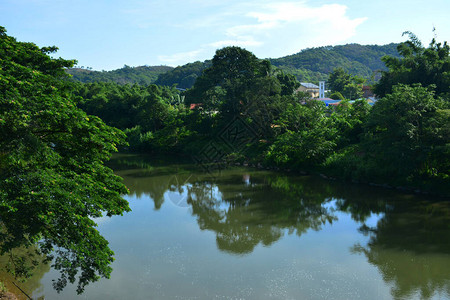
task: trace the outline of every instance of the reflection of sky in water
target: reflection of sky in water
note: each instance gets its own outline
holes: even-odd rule
[[[249,185],[251,184],[250,179],[251,179],[250,174],[244,174],[243,177],[243,183],[244,181],[245,185]]]
[[[378,221],[384,217],[386,215],[383,213],[372,213],[366,220],[365,222],[364,222],[366,226],[373,228],[375,228],[377,225]]]

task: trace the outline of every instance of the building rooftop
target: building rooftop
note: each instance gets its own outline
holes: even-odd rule
[[[301,82],[300,84],[306,88],[313,89],[319,89],[319,86],[316,85],[312,83]]]

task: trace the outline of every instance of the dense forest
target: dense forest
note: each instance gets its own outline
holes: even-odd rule
[[[369,79],[373,76],[376,71],[387,69],[381,59],[385,55],[397,57],[398,55],[396,48],[397,44],[392,43],[390,44],[381,46],[377,45],[368,45],[350,44],[331,47],[332,46],[307,49],[296,54],[276,59],[271,59],[272,64],[284,70],[291,70],[298,72],[297,79],[300,81],[305,81],[304,78],[312,78],[308,81],[319,81],[312,76],[321,74],[326,76],[336,68],[340,67],[352,75],[357,75]]]
[[[0,249],[2,254],[8,253],[16,273],[27,277],[33,268],[14,250],[23,246],[38,252],[54,259],[54,267],[61,272],[61,278],[54,283],[59,291],[69,282],[78,282],[78,292],[82,292],[86,285],[103,277],[109,277],[114,254],[106,241],[95,228],[94,218],[122,214],[130,209],[122,195],[128,191],[122,181],[104,164],[116,150],[190,157],[209,174],[235,163],[300,172],[320,173],[339,179],[432,192],[439,195],[450,196],[450,61],[450,45],[434,40],[426,47],[410,32],[408,41],[397,45],[397,54],[383,57],[385,68],[374,88],[380,99],[371,107],[365,100],[349,101],[344,93],[359,85],[363,75],[352,74],[360,69],[350,54],[338,68],[325,70],[332,74],[332,92],[344,94],[340,104],[332,107],[310,98],[308,94],[293,92],[300,85],[296,77],[273,65],[281,62],[257,58],[253,53],[238,47],[226,47],[218,50],[205,68],[199,62],[178,70],[179,74],[189,74],[193,86],[184,93],[172,86],[163,86],[137,81],[130,85],[115,81],[83,83],[69,78],[66,71],[75,65],[75,61],[51,58],[57,47],[39,47],[32,43],[19,42],[0,27],[0,206]],[[336,47],[332,49],[321,48],[317,51],[336,58],[342,49]],[[370,58],[363,58],[359,64],[379,68]],[[373,46],[371,51],[382,55],[380,48]],[[322,67],[314,66],[315,73],[325,71]],[[293,58],[286,58],[285,64],[293,63]]]
[[[304,50],[296,54],[276,59],[269,59],[273,66],[282,70],[286,73],[294,75],[299,82],[310,82],[317,83],[321,80],[327,80],[328,76],[335,68],[340,67],[350,74],[362,77],[371,82],[379,76],[379,71],[387,69],[381,59],[385,55],[397,57],[396,44],[392,43],[384,46],[351,44],[339,46],[318,47]],[[115,82],[121,84],[149,84],[154,83],[158,85],[170,86],[175,85],[179,88],[184,89],[191,88],[205,69],[211,66],[211,60],[203,62],[198,61],[173,68],[164,66],[146,67],[136,67],[132,68],[127,66],[118,70],[101,72],[77,68],[68,70],[75,80],[82,82]]]

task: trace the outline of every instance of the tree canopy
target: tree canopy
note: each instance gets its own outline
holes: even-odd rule
[[[362,97],[363,93],[362,86],[365,81],[365,79],[361,77],[355,75],[355,76],[349,74],[342,68],[340,67],[333,70],[330,74],[328,80],[328,87],[333,94],[342,96],[347,99],[356,99]]]
[[[419,175],[438,176],[444,178],[450,177],[450,141],[449,120],[450,110],[446,108],[443,101],[435,98],[434,92],[419,85],[410,86],[406,85],[398,85],[393,87],[393,92],[377,102],[365,124],[365,139],[364,147],[376,161],[386,169],[391,176],[401,177],[407,175]]]
[[[450,47],[447,42],[438,43],[434,37],[428,47],[429,48],[425,48],[417,37],[412,32],[404,32],[409,36],[409,40],[398,45],[397,49],[401,57],[388,56],[382,57],[388,69],[382,72],[382,76],[380,80],[375,86],[374,90],[377,95],[382,97],[393,92],[393,86],[397,84],[410,84],[419,83],[426,87],[433,85],[437,96],[446,96],[448,99],[450,94]]]
[[[56,52],[56,47],[39,48],[33,43],[19,42],[7,35],[4,28],[0,27],[0,217],[0,253],[10,253],[14,264],[21,262],[20,258],[14,256],[14,250],[21,246],[29,247],[37,244],[40,252],[54,258],[53,266],[62,273],[55,285],[59,291],[69,282],[74,282],[78,279],[78,292],[82,291],[88,283],[110,275],[113,252],[106,241],[95,228],[95,218],[122,214],[130,210],[127,201],[120,196],[127,191],[121,179],[103,164],[124,140],[125,136],[120,130],[105,125],[100,118],[88,115],[76,106],[65,70],[73,65],[75,61],[51,58],[48,54]]]
[[[218,115],[222,122],[226,124],[234,118],[239,117],[256,126],[265,136],[270,130],[270,126],[273,120],[279,113],[283,95],[291,97],[298,83],[292,75],[280,73],[274,73],[270,61],[258,59],[253,53],[238,47],[226,47],[217,51],[212,61],[212,66],[205,70],[197,80],[193,88],[186,93],[186,103],[202,103],[207,111],[217,111]]]

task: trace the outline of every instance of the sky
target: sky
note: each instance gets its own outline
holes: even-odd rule
[[[212,58],[216,50],[231,45],[245,48],[261,58],[276,58],[297,53],[306,48],[353,43],[382,45],[388,43],[405,41],[407,37],[401,35],[405,31],[412,31],[427,46],[435,35],[438,41],[450,41],[450,0],[376,0],[303,0],[299,1],[283,0],[143,0],[0,0],[0,25],[6,28],[7,34],[25,42],[32,42],[41,47],[56,45],[60,50],[53,56],[78,60],[78,66],[90,67],[96,70],[113,70],[124,66],[159,65],[176,66]]]

